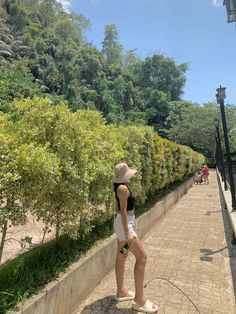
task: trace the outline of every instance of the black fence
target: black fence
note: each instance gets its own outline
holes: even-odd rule
[[[230,183],[230,179],[229,170],[227,166],[228,165],[224,165],[226,178],[228,188],[231,189]],[[236,165],[232,165],[232,172],[234,184],[235,194],[236,192]]]
[[[221,140],[218,127],[216,127],[216,133],[215,137],[216,145],[216,155],[215,153],[216,166],[221,176],[221,178],[224,184],[224,190],[230,190],[231,194],[232,204],[232,210],[236,210],[236,163],[234,158],[234,154],[229,154],[225,155],[222,150]]]

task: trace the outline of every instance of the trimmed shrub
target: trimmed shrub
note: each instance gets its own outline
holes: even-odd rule
[[[1,157],[5,159],[0,165],[0,199],[12,197],[20,200],[22,210],[13,210],[17,206],[9,207],[13,202],[8,202],[4,209],[0,211],[0,223],[3,225],[14,216],[14,224],[23,223],[27,215],[26,207],[38,219],[44,222],[47,232],[52,227],[56,228],[56,242],[52,241],[41,248],[29,252],[10,262],[0,267],[0,297],[2,309],[8,308],[35,292],[38,288],[54,278],[61,269],[65,269],[70,263],[78,258],[83,250],[97,239],[96,227],[101,225],[107,235],[111,232],[111,219],[114,212],[114,199],[112,182],[114,165],[119,162],[127,162],[129,166],[135,166],[138,170],[130,184],[139,208],[151,196],[159,194],[162,189],[182,180],[200,168],[204,160],[203,156],[189,148],[162,138],[150,127],[138,126],[121,126],[107,125],[99,112],[87,110],[71,112],[65,104],[54,105],[50,100],[36,98],[15,102],[11,117],[14,123],[9,120],[9,115],[0,114],[0,119],[5,126],[0,128],[0,137],[2,143],[0,147]],[[49,265],[45,270],[45,262],[49,260]],[[13,167],[8,167],[8,159]],[[16,282],[18,287],[9,283]],[[88,242],[87,234],[91,238]],[[64,245],[66,240],[66,250]]]

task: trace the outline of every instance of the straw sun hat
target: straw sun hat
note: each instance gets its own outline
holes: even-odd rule
[[[137,169],[128,167],[129,166],[125,163],[120,163],[115,166],[115,176],[113,180],[114,183],[124,183],[128,182],[133,175],[137,172]]]

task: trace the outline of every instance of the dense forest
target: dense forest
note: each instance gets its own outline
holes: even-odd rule
[[[214,145],[214,126],[219,118],[219,107],[213,103],[209,103],[202,106],[182,99],[183,91],[186,79],[187,64],[176,64],[174,59],[157,54],[147,57],[143,60],[137,57],[135,48],[126,52],[119,41],[119,32],[115,25],[106,25],[104,31],[104,38],[101,44],[101,51],[86,40],[84,33],[90,26],[89,20],[81,14],[65,12],[59,2],[55,0],[0,0],[0,111],[9,112],[13,110],[11,104],[15,98],[20,99],[36,96],[51,98],[53,102],[65,101],[71,110],[86,109],[101,111],[107,123],[123,125],[150,125],[162,136],[182,144],[187,145],[209,157],[213,157]],[[234,105],[227,105],[227,114],[231,145],[236,151],[236,136],[234,130],[236,123],[236,110]]]

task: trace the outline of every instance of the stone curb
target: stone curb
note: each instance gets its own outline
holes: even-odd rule
[[[115,234],[103,241],[99,241],[86,255],[77,262],[73,263],[65,273],[61,274],[58,279],[50,283],[37,294],[33,296],[23,304],[18,304],[18,310],[12,310],[7,312],[7,314],[65,314],[73,313],[73,311],[103,279],[114,267],[115,263],[117,242]],[[170,193],[157,203],[147,212],[137,218],[137,227],[138,233],[141,238],[149,231],[162,216],[164,216],[187,191],[193,185],[193,180],[191,177],[174,191]]]

